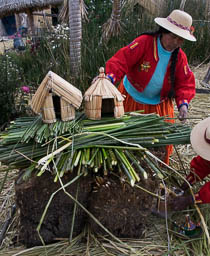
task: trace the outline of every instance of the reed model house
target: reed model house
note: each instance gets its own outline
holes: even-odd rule
[[[87,90],[84,95],[85,109],[85,113],[87,118],[94,120],[99,120],[104,116],[114,116],[115,118],[119,118],[123,116],[124,114],[124,107],[123,105],[124,97],[114,85],[106,78],[103,67],[102,66],[99,70],[99,74],[98,78]]]
[[[81,91],[65,80],[56,74],[51,71],[50,70],[43,80],[32,98],[31,105],[32,110],[37,114],[42,113],[42,118],[44,123],[54,123],[57,119],[61,119],[63,121],[67,121],[75,119],[75,109],[79,108],[82,102],[82,95]]]

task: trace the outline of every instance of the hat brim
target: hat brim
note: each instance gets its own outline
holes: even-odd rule
[[[210,161],[210,144],[206,142],[204,136],[206,129],[210,124],[210,117],[209,117],[200,122],[192,129],[190,137],[191,144],[196,153],[200,156],[206,160]]]
[[[192,35],[191,35],[189,31],[183,29],[178,27],[170,22],[165,18],[158,18],[160,17],[154,19],[154,21],[160,26],[177,35],[181,37],[190,41],[196,41],[196,38]]]

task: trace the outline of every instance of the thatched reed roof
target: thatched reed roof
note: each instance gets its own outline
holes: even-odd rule
[[[50,5],[54,6],[59,5],[63,3],[63,0],[0,0],[0,18],[6,16],[16,13],[27,12],[27,10],[29,10],[36,11],[44,9],[50,6]]]
[[[56,95],[60,97],[68,103],[70,104],[77,109],[79,108],[82,102],[83,97],[81,91],[65,80],[53,72],[49,71],[38,88],[36,92],[32,98],[31,105],[32,110],[37,114],[40,113],[45,102],[46,98],[46,97],[50,91],[54,93]]]
[[[124,114],[124,108],[123,104],[124,98],[125,96],[121,94],[119,90],[106,78],[106,77],[103,66],[99,69],[100,75],[99,73],[98,79],[95,80],[87,90],[84,95],[85,107],[85,113],[87,118],[94,120],[100,120],[102,115],[107,114],[114,114],[115,119],[116,118],[121,118]]]
[[[136,6],[134,5],[138,4],[144,8],[146,10],[152,15],[158,16],[156,15],[162,15],[164,12],[167,6],[167,1],[165,0],[129,0],[127,1],[130,7],[131,6]]]
[[[118,102],[119,101],[124,101],[124,97],[123,96],[115,86],[105,77],[104,69],[102,66],[99,71],[100,71],[100,74],[98,78],[87,90],[84,95],[84,100],[87,101],[91,101],[93,96],[100,96],[104,99],[109,98],[116,98]]]

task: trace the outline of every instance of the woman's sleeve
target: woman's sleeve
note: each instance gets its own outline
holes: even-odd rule
[[[190,173],[187,177],[188,182],[191,184],[193,184],[204,179],[206,176],[210,174],[210,161],[208,161],[204,159],[199,156],[197,156],[193,158],[190,164]]]
[[[194,157],[191,162],[191,171],[187,178],[190,184],[194,184],[195,182],[203,180],[206,176],[210,174],[210,161],[208,161],[204,159],[199,156],[195,157]],[[210,182],[206,182],[201,188],[199,192],[195,194],[195,202],[198,203],[210,203]]]
[[[208,182],[204,184],[201,188],[199,192],[195,194],[195,203],[202,203],[200,204],[210,203],[210,182]]]
[[[178,56],[178,60],[176,65],[175,78],[175,98],[178,109],[179,108],[183,105],[184,105],[188,106],[190,102],[195,95],[195,77],[188,64],[187,58],[184,52],[180,49],[179,55]]]
[[[106,63],[106,73],[111,79],[113,83],[114,83],[122,79],[127,72],[134,66],[138,63],[142,55],[143,55],[147,38],[146,36],[141,36],[137,38],[133,41],[133,42],[117,51]]]

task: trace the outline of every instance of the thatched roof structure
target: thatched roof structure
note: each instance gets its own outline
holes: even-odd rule
[[[158,15],[163,15],[167,7],[167,1],[165,0],[128,0],[127,2],[130,7],[132,7],[136,5],[137,4],[138,4],[144,8],[144,9],[148,11],[149,14],[157,16]],[[128,9],[130,9],[129,7]],[[130,8],[132,9],[134,8]]]
[[[75,109],[79,108],[82,102],[83,97],[81,91],[65,80],[53,72],[49,71],[38,88],[36,92],[32,98],[31,105],[33,112],[37,114],[42,113],[43,122],[47,123],[51,123],[56,122],[56,112],[60,112],[62,121],[67,121],[71,120],[75,118]],[[55,97],[56,95],[60,103],[53,100],[54,95]]]
[[[0,18],[16,13],[18,13],[27,12],[28,10],[35,11],[41,10],[47,8],[51,5],[54,6],[59,5],[63,3],[63,0],[0,0]]]
[[[93,83],[91,85],[87,90],[84,95],[85,107],[85,113],[87,117],[87,118],[95,120],[100,120],[102,116],[102,114],[108,114],[113,113],[115,118],[119,118],[123,116],[124,114],[124,108],[123,104],[124,98],[125,96],[121,94],[117,88],[106,78],[103,67],[102,66],[99,70],[100,73],[97,80]]]

